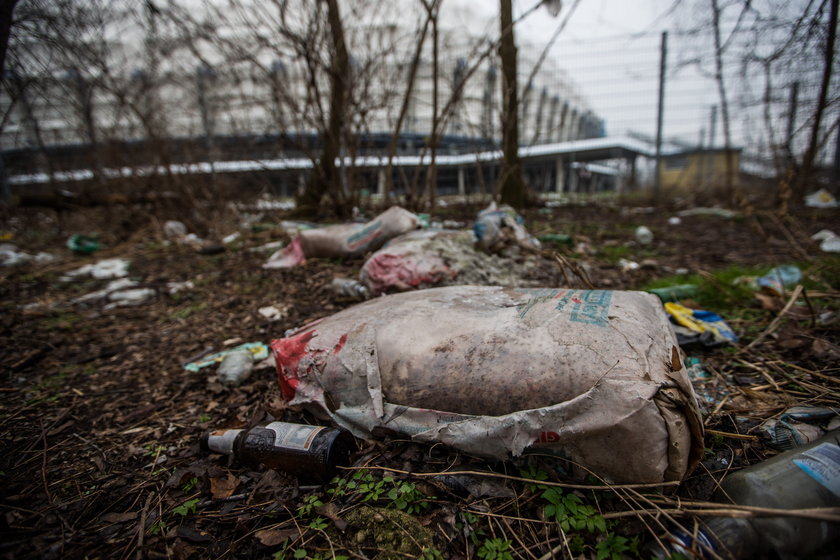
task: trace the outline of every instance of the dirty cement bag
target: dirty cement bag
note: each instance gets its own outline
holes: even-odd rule
[[[359,278],[370,290],[373,295],[378,295],[390,290],[402,291],[438,285],[457,276],[458,271],[449,264],[453,259],[447,258],[457,243],[462,245],[461,251],[467,250],[472,251],[473,235],[469,232],[460,232],[448,230],[422,230],[409,232],[393,239],[367,259],[361,269]]]
[[[306,258],[317,257],[359,256],[370,250],[374,250],[380,247],[388,240],[396,236],[420,227],[419,218],[414,214],[400,207],[394,206],[385,211],[369,222],[362,224],[344,224],[312,229],[301,231],[299,235],[302,249]]]
[[[497,459],[520,455],[527,448],[560,455],[590,470],[612,482],[653,483],[680,480],[698,460],[703,446],[702,425],[693,390],[679,356],[674,334],[656,296],[642,292],[454,286],[383,296],[306,325],[292,336],[272,342],[284,398],[328,416],[360,437],[393,432],[428,442],[441,442],[476,456]]]
[[[299,265],[307,258],[330,257],[355,257],[377,249],[392,238],[420,227],[420,221],[417,215],[395,205],[365,224],[351,223],[301,230],[288,246],[272,255],[262,268],[288,268]]]

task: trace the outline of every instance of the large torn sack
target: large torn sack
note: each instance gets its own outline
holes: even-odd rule
[[[306,258],[329,257],[356,257],[379,248],[389,239],[420,227],[420,220],[416,215],[400,207],[393,206],[366,224],[342,224],[305,230],[301,231],[286,248],[274,254],[262,267],[267,268],[288,268],[301,263]]]
[[[402,291],[424,287],[434,286],[457,276],[457,270],[448,264],[457,250],[472,252],[473,235],[469,232],[460,232],[445,230],[423,230],[406,233],[392,240],[368,258],[360,272],[360,281],[368,287],[373,295],[378,295],[387,291]]]
[[[474,234],[470,231],[438,230],[421,230],[407,233],[393,239],[369,257],[362,267],[359,280],[368,287],[374,296],[382,293],[445,285],[462,284],[514,286],[523,284],[523,278],[535,264],[534,259],[527,258],[516,260],[476,250]]]
[[[703,446],[703,429],[694,393],[679,355],[673,332],[656,296],[639,292],[452,286],[385,296],[371,300],[310,324],[286,338],[272,342],[284,398],[328,416],[361,438],[391,432],[428,442],[440,442],[481,457],[501,460],[529,449],[555,454],[573,461],[584,475],[588,470],[612,482],[654,483],[681,480],[700,457]]]

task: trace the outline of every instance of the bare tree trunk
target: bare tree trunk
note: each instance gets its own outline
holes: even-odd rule
[[[721,105],[721,116],[724,132],[724,142],[726,169],[725,188],[727,195],[734,200],[734,165],[731,138],[731,133],[728,101],[723,70],[723,49],[721,40],[720,19],[720,9],[717,0],[711,0],[714,31],[715,57],[715,77],[718,87]]]
[[[430,208],[434,208],[435,202],[435,194],[437,187],[437,176],[436,159],[439,136],[440,119],[438,103],[439,71],[439,41],[437,21],[437,14],[436,13],[432,21],[433,47],[433,89],[432,112],[433,118],[431,139],[430,137],[431,160],[427,175],[427,188],[429,195],[429,202]]]
[[[10,35],[13,12],[18,0],[0,0],[0,77],[4,73],[6,52]]]
[[[326,195],[331,194],[334,213],[346,218],[350,211],[344,203],[344,195],[335,161],[339,154],[346,102],[346,87],[349,82],[349,58],[344,38],[344,34],[337,0],[326,0],[328,11],[327,15],[332,43],[330,78],[330,106],[327,126],[322,135],[322,151],[320,159],[314,167],[310,181],[298,202],[299,213],[310,215],[320,213],[322,201]]]
[[[500,18],[501,36],[499,49],[502,71],[502,96],[503,102],[501,123],[503,158],[500,173],[500,201],[516,208],[522,208],[525,203],[525,185],[522,175],[522,168],[518,153],[519,144],[518,133],[517,58],[517,51],[514,38],[511,0],[500,0]]]
[[[388,158],[385,173],[385,181],[383,197],[386,203],[393,188],[393,159],[395,155],[403,124],[410,105],[416,76],[420,63],[422,52],[430,22],[437,17],[437,9],[440,0],[424,0],[423,4],[427,12],[427,17],[417,42],[408,75],[408,81],[398,117],[388,148]]]
[[[833,67],[837,25],[838,21],[838,0],[831,0],[829,20],[828,24],[823,73],[819,97],[814,118],[809,144],[804,156],[800,174],[796,182],[797,186],[797,192],[801,194],[806,190],[813,171],[813,165],[819,145],[819,130],[826,105]]]

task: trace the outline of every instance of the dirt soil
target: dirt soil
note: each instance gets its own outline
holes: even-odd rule
[[[445,448],[398,440],[358,441],[353,464],[369,466],[353,491],[318,486],[201,451],[198,438],[208,429],[251,426],[274,419],[313,424],[318,421],[284,403],[272,366],[258,368],[239,388],[222,387],[212,367],[189,373],[183,366],[197,356],[245,342],[269,342],[289,330],[353,304],[336,300],[327,287],[334,277],[356,277],[363,260],[312,260],[288,271],[261,268],[271,253],[263,244],[290,238],[278,225],[285,217],[281,211],[220,211],[210,222],[193,213],[158,215],[155,207],[118,205],[94,208],[4,210],[0,234],[30,255],[45,250],[59,260],[0,267],[0,367],[0,480],[2,487],[0,554],[3,558],[445,558],[474,558],[506,540],[511,548],[498,558],[593,557],[609,545],[628,556],[668,528],[640,512],[645,506],[602,493],[566,487],[568,494],[594,507],[608,521],[605,530],[573,527],[564,532],[546,518],[545,488],[497,476],[429,477],[424,474],[466,470],[519,476],[522,464],[489,464]],[[837,211],[798,208],[790,219],[780,220],[767,211],[748,217],[690,216],[671,226],[674,211],[592,202],[526,211],[526,226],[536,235],[552,232],[574,235],[573,246],[547,244],[521,285],[587,288],[586,275],[595,288],[638,289],[652,280],[686,270],[703,274],[733,266],[765,268],[798,262],[806,271],[807,304],[792,306],[781,321],[774,322],[788,298],[753,299],[731,325],[742,337],[737,347],[695,351],[713,377],[701,393],[709,397],[705,460],[675,493],[684,500],[708,500],[721,473],[772,454],[755,426],[794,404],[838,406],[838,261],[821,253],[809,236],[824,228],[840,231]],[[85,276],[62,282],[64,273],[108,257],[129,260],[129,277],[155,294],[141,305],[106,308],[104,301],[70,302],[109,283]],[[163,220],[178,217],[209,244],[202,249],[165,240]],[[98,233],[104,248],[90,256],[73,254],[64,244],[71,233]],[[563,483],[562,471],[545,458],[528,464],[533,477]],[[432,218],[459,220],[469,228],[477,207],[448,207]],[[634,240],[634,229],[641,224],[653,230],[654,243],[643,247]],[[236,230],[242,237],[225,246],[218,239]],[[257,310],[275,306],[280,316],[269,320]],[[619,264],[620,257],[640,264],[636,270]],[[191,286],[170,294],[175,283],[192,282]]]

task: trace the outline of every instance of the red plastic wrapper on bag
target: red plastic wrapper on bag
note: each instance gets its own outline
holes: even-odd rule
[[[703,449],[703,428],[695,397],[678,351],[675,336],[656,296],[639,292],[556,289],[521,289],[475,286],[454,286],[383,296],[355,306],[305,326],[291,336],[271,342],[285,399],[330,418],[363,439],[384,433],[402,434],[420,441],[444,443],[465,452],[490,459],[505,459],[533,449],[568,459],[583,475],[589,470],[611,482],[652,483],[681,480],[698,461]]]

